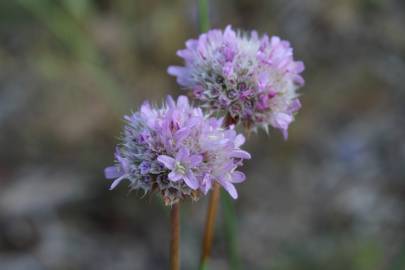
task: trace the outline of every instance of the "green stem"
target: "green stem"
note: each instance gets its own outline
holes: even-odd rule
[[[215,225],[216,221],[217,211],[218,206],[220,197],[220,185],[216,182],[213,187],[209,201],[206,219],[203,239],[201,255],[200,260],[200,270],[206,269],[208,259],[211,254],[211,250],[213,239]]]
[[[199,266],[199,270],[207,270],[207,262],[211,251],[211,247],[216,216],[216,211],[218,203],[219,195],[219,186],[217,192],[213,192],[213,194],[211,194],[204,231],[203,243],[202,248],[200,262]],[[208,0],[198,0],[198,12],[199,30],[201,33],[209,31],[209,23],[208,4]]]
[[[199,28],[200,32],[207,32],[209,29],[209,24],[208,5],[208,0],[198,0],[199,14]]]
[[[228,255],[230,262],[230,269],[237,270],[241,268],[241,265],[238,251],[237,234],[237,230],[236,213],[234,203],[226,191],[222,190],[221,195],[221,200],[223,209],[224,217],[224,227],[225,235],[227,246]]]
[[[180,208],[179,203],[177,203],[172,206],[171,213],[171,230],[170,251],[170,270],[180,270]]]

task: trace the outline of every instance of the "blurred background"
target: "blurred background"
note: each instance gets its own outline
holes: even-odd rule
[[[0,270],[89,270],[166,269],[168,264],[168,213],[156,196],[142,198],[122,185],[111,193],[108,189],[110,182],[104,179],[103,168],[113,163],[113,151],[123,124],[122,116],[137,108],[145,98],[159,103],[167,93],[176,96],[182,93],[166,72],[167,65],[182,63],[174,52],[184,46],[184,41],[198,35],[197,1],[69,0],[2,0],[0,7]],[[285,142],[276,130],[268,137],[262,132],[252,136],[245,148],[255,156],[244,168],[249,180],[238,187],[240,198],[236,203],[238,248],[240,256],[239,269],[310,270],[404,270],[405,264],[405,0],[313,0],[225,1],[210,1],[210,18],[212,27],[223,28],[228,24],[245,29],[255,29],[290,40],[295,50],[295,58],[305,61],[306,86],[301,90],[303,107],[290,129],[290,138]],[[182,211],[182,269],[197,269],[207,198],[197,203],[184,203]],[[230,269],[221,214],[218,223],[210,269]]]

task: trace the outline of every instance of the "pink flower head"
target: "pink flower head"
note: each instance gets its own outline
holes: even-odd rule
[[[242,165],[242,160],[250,158],[250,154],[239,147],[244,143],[243,135],[238,134],[231,128],[226,130],[222,128],[222,119],[206,117],[199,108],[192,107],[185,96],[180,96],[176,102],[169,96],[163,106],[159,108],[152,106],[146,102],[142,105],[140,111],[125,117],[127,124],[124,129],[122,140],[115,152],[116,165],[104,169],[106,178],[114,180],[110,189],[114,188],[124,179],[129,180],[131,189],[141,189],[146,193],[153,190],[159,190],[166,204],[171,205],[184,198],[188,197],[195,200],[210,190],[215,181],[224,187],[234,199],[238,197],[234,184],[242,182],[245,178],[242,172],[237,171],[238,167]]]
[[[305,84],[301,74],[304,69],[304,64],[299,61],[295,61],[293,57],[293,51],[289,43],[275,36],[271,37],[264,35],[260,39],[256,32],[247,33],[233,30],[229,25],[224,31],[215,29],[203,34],[197,39],[193,39],[186,42],[186,48],[178,51],[177,55],[185,60],[184,66],[169,66],[168,73],[177,77],[177,82],[184,87],[192,91],[193,96],[206,108],[211,112],[221,112],[234,118],[235,122],[240,122],[249,129],[256,130],[258,126],[267,129],[269,125],[280,130],[287,137],[288,126],[294,119],[294,115],[298,111],[297,104],[299,104],[297,89]]]

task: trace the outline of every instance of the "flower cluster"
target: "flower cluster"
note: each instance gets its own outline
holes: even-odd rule
[[[248,152],[239,149],[245,140],[243,135],[236,133],[233,127],[226,129],[222,128],[222,119],[210,118],[205,116],[201,109],[192,107],[185,96],[180,96],[176,102],[169,96],[165,104],[160,108],[153,107],[148,103],[143,104],[140,111],[125,117],[126,123],[121,142],[115,152],[116,165],[105,168],[105,176],[109,179],[114,179],[110,189],[114,188],[124,179],[129,180],[131,189],[141,189],[146,193],[150,191],[160,191],[166,205],[171,205],[184,198],[190,198],[196,200],[203,194],[208,192],[216,180],[234,199],[238,196],[233,184],[242,182],[246,178],[243,173],[236,170],[243,160],[251,158]]]
[[[184,87],[192,91],[193,96],[210,112],[222,112],[231,117],[235,123],[242,122],[246,128],[256,130],[258,126],[263,128],[267,131],[269,125],[281,131],[286,139],[288,126],[294,119],[294,114],[300,109],[300,104],[296,90],[303,85],[304,81],[300,74],[304,69],[303,62],[293,60],[293,51],[289,43],[275,36],[270,38],[266,35],[259,37],[255,30],[250,33],[236,32],[229,26],[224,31],[218,30],[212,30],[186,42],[186,48],[177,52],[178,56],[184,59],[186,66],[172,66],[168,68],[168,73],[177,77],[177,82]]]

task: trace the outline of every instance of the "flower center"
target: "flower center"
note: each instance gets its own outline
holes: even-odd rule
[[[175,165],[175,169],[178,173],[183,174],[185,174],[186,170],[186,168],[178,161],[176,161]]]

